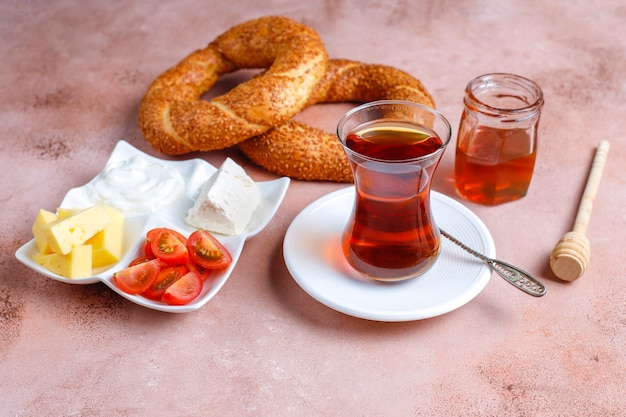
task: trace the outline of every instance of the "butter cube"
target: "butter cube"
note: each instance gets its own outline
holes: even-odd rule
[[[80,245],[74,247],[72,251],[66,255],[61,255],[57,253],[52,253],[48,254],[38,253],[34,255],[34,260],[48,270],[61,276],[68,278],[84,278],[92,275],[92,249],[91,245]]]
[[[103,230],[95,234],[93,237],[86,241],[86,244],[91,244],[93,249],[93,268],[109,265],[116,262],[122,257],[124,215],[120,211],[115,208],[105,205],[103,207],[106,212],[110,222],[105,226]]]
[[[68,217],[56,220],[46,226],[43,230],[48,243],[53,252],[63,255],[69,254],[74,247],[84,244],[87,240],[91,238],[98,232],[104,229],[109,222],[109,218],[105,210],[102,205],[96,205],[89,208],[78,211]]]
[[[42,209],[41,208],[32,226],[32,231],[35,241],[37,247],[40,253],[45,254],[51,253],[53,252],[49,245],[45,234],[45,230],[48,225],[53,222],[57,220],[57,215],[49,211]]]

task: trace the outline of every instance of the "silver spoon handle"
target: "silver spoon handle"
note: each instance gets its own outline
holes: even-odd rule
[[[519,289],[533,296],[538,297],[545,295],[546,291],[545,285],[527,272],[523,270],[505,262],[493,259],[489,259],[488,263],[494,271],[507,281]]]
[[[490,258],[470,248],[440,228],[441,234],[455,244],[469,253],[487,263],[491,268],[494,271],[508,282],[517,288],[533,296],[538,297],[545,295],[546,291],[544,284],[527,272],[519,268],[505,262]]]

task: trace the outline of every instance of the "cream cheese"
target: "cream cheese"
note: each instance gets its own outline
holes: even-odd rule
[[[116,162],[108,165],[102,173],[91,183],[86,188],[86,193],[93,203],[105,203],[118,209],[126,215],[140,215],[162,210],[172,205],[185,193],[185,181],[178,170],[159,164],[150,162],[140,156],[136,156],[125,160]]]
[[[244,231],[260,201],[260,193],[255,183],[246,173],[242,167],[237,164],[231,159],[227,158],[219,169],[204,183],[194,204],[189,210],[185,219],[187,223],[194,227],[226,235],[238,235]]]

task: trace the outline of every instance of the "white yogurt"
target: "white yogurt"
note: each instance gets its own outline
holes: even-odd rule
[[[103,171],[86,189],[87,196],[95,203],[100,202],[113,206],[127,215],[140,215],[162,210],[172,205],[184,194],[185,182],[179,171],[159,164],[149,162],[140,156],[136,156],[129,159],[110,164]]]

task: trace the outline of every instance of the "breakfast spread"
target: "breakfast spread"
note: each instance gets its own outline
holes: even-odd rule
[[[159,76],[149,87],[140,104],[139,125],[147,141],[158,151],[173,155],[238,146],[249,159],[272,172],[299,179],[344,182],[352,182],[352,173],[342,148],[334,135],[292,120],[303,109],[316,103],[389,99],[411,100],[434,107],[433,99],[418,79],[393,67],[328,58],[323,42],[314,30],[287,18],[271,16],[252,20],[233,27],[220,35],[205,48],[192,53]],[[41,209],[32,227],[37,252],[31,258],[53,273],[70,279],[93,276],[94,269],[121,262],[125,216],[138,216],[161,212],[174,205],[184,196],[187,186],[181,172],[140,155],[125,159],[113,159],[96,178],[83,187],[81,198],[92,205],[86,209],[60,208],[54,213]],[[193,205],[185,214],[184,221],[198,230],[187,237],[168,227],[153,228],[146,235],[141,256],[108,277],[119,290],[170,305],[184,305],[198,297],[211,270],[225,270],[234,259],[212,233],[232,236],[244,233],[261,201],[258,186],[237,163],[228,157],[219,169],[204,182]],[[207,101],[201,98],[222,75],[242,69],[260,69],[264,71],[226,93]]]
[[[264,17],[237,25],[219,36],[204,49],[193,52],[176,65],[159,76],[149,87],[139,107],[139,125],[146,139],[155,149],[168,154],[182,154],[194,151],[205,151],[226,148],[283,123],[302,110],[316,84],[323,76],[327,60],[326,50],[318,34],[310,28],[284,17]],[[240,84],[225,94],[207,101],[200,97],[211,88],[221,75],[248,68],[268,68],[264,73]]]
[[[139,294],[156,309],[189,304],[201,294],[210,294],[215,285],[221,286],[229,273],[227,267],[233,263],[233,257],[225,246],[207,230],[197,230],[186,236],[172,228],[183,224],[186,211],[192,212],[198,229],[216,229],[218,233],[235,235],[245,230],[261,200],[261,188],[246,173],[243,168],[229,158],[216,170],[206,171],[204,165],[192,160],[179,166],[151,161],[149,156],[133,151],[117,151],[118,147],[102,172],[84,186],[72,189],[55,213],[41,208],[32,223],[33,241],[26,246],[29,259],[34,265],[40,265],[59,278],[83,283],[83,278],[109,281],[119,293]],[[145,221],[155,225],[154,219],[163,219],[160,213],[187,192],[189,188],[199,190],[195,211],[179,205],[167,211],[169,217],[177,217],[170,227],[152,227],[144,236],[138,252],[127,244]],[[210,284],[204,283],[213,271],[221,271]],[[125,216],[135,216],[142,212],[144,218],[134,218],[125,223]],[[130,249],[136,256],[132,262],[122,260],[127,258]],[[190,178],[207,178],[203,183],[197,183]],[[162,195],[162,189],[169,189],[169,195]],[[160,200],[167,200],[163,206],[159,206]],[[212,289],[203,291],[207,284]]]
[[[186,223],[197,228],[227,235],[236,235],[242,233],[248,224],[254,211],[260,202],[260,193],[255,183],[246,173],[243,168],[228,157],[219,169],[204,183],[194,204],[189,210],[185,218]]]
[[[102,205],[95,205],[81,210],[65,209],[59,208],[55,214],[41,208],[33,224],[32,229],[38,251],[34,256],[35,261],[52,272],[68,278],[83,278],[93,274],[93,268],[109,265],[119,261],[122,251],[123,225],[124,221],[123,214],[113,207]]]
[[[173,229],[161,227],[148,230],[142,246],[143,254],[131,262],[129,266],[112,274],[112,281],[121,290],[129,294],[139,294],[151,300],[173,305],[184,305],[192,301],[201,293],[204,283],[213,271],[227,268],[232,262],[232,257],[224,245],[206,230],[196,230],[188,238]],[[58,208],[56,214],[41,208],[33,223],[32,230],[37,251],[33,256],[34,260],[48,270],[63,277],[72,279],[92,276],[95,268],[110,265],[120,261],[123,247],[124,215],[114,207],[98,204],[84,209]],[[232,162],[225,165],[240,176],[244,170]],[[258,193],[254,184],[253,189]]]
[[[136,156],[128,159],[109,164],[95,180],[86,186],[86,192],[90,200],[94,203],[104,203],[115,207],[127,215],[139,215],[159,211],[172,205],[183,195],[185,187],[184,179],[178,171],[159,164],[150,162],[140,156]]]
[[[318,34],[312,29],[287,18],[272,16],[248,21],[233,27],[210,43],[207,48],[194,52],[158,77],[148,88],[139,107],[139,124],[145,138],[156,150],[169,154],[179,154],[220,149],[236,145],[254,162],[272,172],[298,179],[351,182],[352,176],[347,160],[335,136],[290,119],[302,110],[316,103],[389,99],[399,99],[415,101],[433,107],[435,102],[419,80],[404,72],[389,66],[368,64],[339,59],[328,60],[325,48]],[[200,99],[222,75],[243,68],[268,68],[265,72],[237,86],[227,93],[208,101]]]

